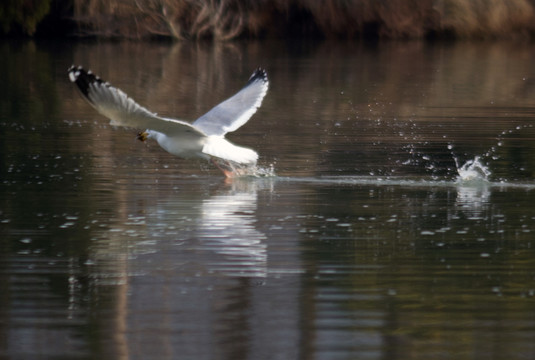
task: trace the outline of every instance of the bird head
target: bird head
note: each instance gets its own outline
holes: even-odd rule
[[[150,137],[150,133],[147,129],[146,131],[140,132],[138,133],[137,138],[139,140],[143,142],[144,142]]]

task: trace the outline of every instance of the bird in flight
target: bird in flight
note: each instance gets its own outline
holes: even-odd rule
[[[231,97],[217,105],[192,123],[175,119],[161,117],[138,104],[119,89],[114,87],[97,76],[81,67],[72,65],[69,69],[68,73],[70,81],[76,84],[84,98],[101,114],[110,119],[110,124],[116,126],[122,126],[147,130],[138,134],[138,140],[155,139],[163,149],[174,155],[184,158],[200,158],[209,160],[222,171],[228,177],[234,177],[247,172],[243,169],[255,167],[259,155],[254,150],[236,145],[225,139],[225,134],[236,130],[247,122],[260,106],[267,92],[269,83],[266,71],[260,68],[255,70],[243,88]]]

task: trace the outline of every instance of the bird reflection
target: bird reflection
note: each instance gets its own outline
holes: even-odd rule
[[[178,192],[164,190],[154,198],[132,200],[130,208],[125,210],[125,220],[107,231],[96,246],[93,259],[98,266],[100,272],[118,274],[125,270],[131,275],[145,275],[155,271],[181,272],[185,276],[194,274],[207,273],[223,274],[227,276],[256,277],[265,277],[267,273],[267,254],[266,235],[256,228],[257,191],[272,186],[268,180],[250,179],[234,179],[220,184],[213,195],[206,195],[207,184],[185,188]],[[123,261],[129,264],[120,266]]]
[[[255,228],[257,202],[256,183],[245,182],[237,180],[231,183],[231,188],[228,192],[207,198],[202,201],[201,212],[201,221],[197,230],[200,249],[209,249],[223,256],[222,260],[216,261],[211,264],[212,269],[233,276],[266,276],[267,270],[267,259],[266,236]]]

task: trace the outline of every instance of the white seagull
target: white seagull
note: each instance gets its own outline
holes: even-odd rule
[[[225,134],[236,130],[247,122],[261,104],[263,99],[267,92],[269,84],[266,71],[260,68],[254,71],[245,86],[233,96],[222,102],[200,117],[191,124],[185,121],[161,117],[141,106],[119,89],[112,86],[95,75],[90,71],[86,71],[80,66],[72,66],[68,69],[69,79],[76,84],[84,97],[98,112],[111,120],[109,124],[148,130],[138,134],[138,139],[144,141],[149,138],[154,138],[162,148],[170,153],[183,158],[200,158],[211,160],[228,178],[240,174],[243,168],[254,167],[259,156],[254,150],[233,144],[224,138]]]

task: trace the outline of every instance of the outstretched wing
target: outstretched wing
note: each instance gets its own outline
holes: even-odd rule
[[[263,99],[267,92],[269,83],[266,71],[262,69],[257,69],[252,75],[247,83],[238,93],[214,107],[208,112],[196,120],[193,125],[208,135],[217,135],[221,136],[225,134],[236,130],[247,122],[261,104]]]
[[[202,137],[206,136],[203,132],[186,122],[170,119],[160,117],[141,106],[119,89],[114,87],[80,66],[72,66],[68,71],[70,80],[75,83],[85,98],[98,112],[111,120],[109,124],[113,125],[144,129],[154,130],[165,134],[171,136],[181,133],[190,133]]]

